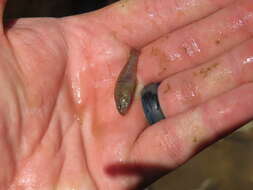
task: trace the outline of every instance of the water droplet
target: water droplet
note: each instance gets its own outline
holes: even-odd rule
[[[250,58],[246,58],[243,62],[243,64],[249,64],[253,63],[253,57],[248,57]]]
[[[198,43],[193,39],[190,39],[190,40],[186,42],[182,45],[185,50],[186,54],[189,56],[193,56],[201,51],[200,50]]]
[[[181,54],[177,53],[173,53],[175,54],[170,54],[169,57],[170,61],[181,60],[182,58]]]
[[[80,104],[82,103],[81,92],[80,76],[80,72],[79,71],[73,80],[72,83],[73,94],[75,103]]]

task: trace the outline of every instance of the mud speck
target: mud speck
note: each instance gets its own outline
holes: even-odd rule
[[[157,56],[161,55],[161,50],[160,49],[156,47],[152,47],[150,52],[152,56]]]
[[[124,8],[126,8],[128,5],[128,1],[130,0],[120,0],[118,3],[119,7]]]
[[[150,55],[154,57],[155,60],[154,60],[157,64],[158,62],[159,67],[159,71],[157,73],[158,76],[163,75],[168,69],[169,64],[167,64],[171,62],[171,61],[170,57],[167,56],[164,51],[157,47],[152,47],[150,51]]]
[[[166,83],[165,89],[164,90],[164,94],[168,93],[171,89],[171,87],[169,83]]]
[[[212,64],[212,65],[205,68],[205,67],[200,69],[200,71],[194,72],[193,73],[194,76],[199,76],[200,75],[204,78],[206,78],[212,70],[218,66],[220,64],[217,63],[216,63]]]
[[[218,38],[215,42],[216,45],[220,45],[221,44],[221,40],[219,39]]]
[[[159,58],[160,60],[161,61],[166,62],[170,62],[171,61],[165,53],[164,51],[157,47],[152,47],[150,52],[152,57],[153,56],[154,56]]]
[[[167,71],[167,68],[165,67],[164,66],[158,74],[158,76],[163,75],[163,73]]]

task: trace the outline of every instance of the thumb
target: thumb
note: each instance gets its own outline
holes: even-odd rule
[[[1,18],[0,25],[0,31],[2,34],[3,30],[3,17],[6,4],[7,0],[0,0],[0,20]]]
[[[7,0],[0,0],[0,13],[2,18],[3,18],[3,14],[4,10]]]

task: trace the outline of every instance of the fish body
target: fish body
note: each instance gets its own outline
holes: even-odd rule
[[[132,49],[134,50],[131,50],[129,58],[127,64],[125,65],[120,73],[116,83],[114,94],[115,101],[118,112],[122,115],[125,115],[129,109],[134,97],[137,84],[137,64],[140,52],[138,50]]]

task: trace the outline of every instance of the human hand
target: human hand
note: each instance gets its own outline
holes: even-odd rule
[[[252,68],[252,23],[253,3],[249,0],[238,1],[226,0],[189,0],[175,1],[130,0],[117,3],[96,12],[58,19],[48,18],[18,19],[1,29],[0,84],[2,89],[0,107],[1,112],[0,139],[1,158],[0,165],[0,189],[41,189],[45,190],[86,189],[112,189],[123,190],[143,188],[161,176],[178,167],[207,145],[216,141],[252,119],[253,112],[251,108],[253,103]],[[137,95],[128,114],[123,117],[117,113],[113,95],[115,82],[120,71],[126,62],[130,48],[142,49],[138,65],[138,90],[148,83],[162,81],[159,91],[160,103],[167,119],[152,126],[148,126],[142,108],[139,95]],[[5,2],[0,0],[2,14]]]

